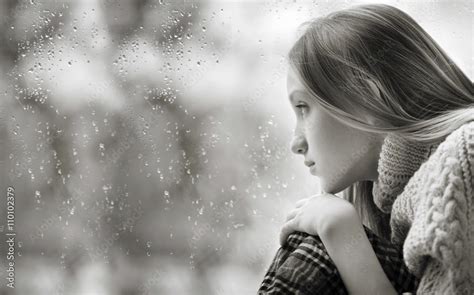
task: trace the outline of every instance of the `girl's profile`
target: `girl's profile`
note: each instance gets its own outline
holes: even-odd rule
[[[304,31],[288,53],[289,65],[287,87],[289,102],[297,118],[291,148],[309,168],[309,172],[320,179],[322,193],[298,201],[282,226],[280,238],[281,246],[268,269],[259,289],[259,294],[396,294],[408,292],[415,294],[474,294],[474,180],[474,103],[472,82],[418,23],[401,9],[383,4],[353,6],[304,23]]]
[[[472,1],[418,1],[406,0],[362,1],[132,0],[0,0],[0,179],[3,201],[0,212],[0,231],[3,235],[1,294],[153,295],[410,294],[474,294],[474,113],[472,51]]]

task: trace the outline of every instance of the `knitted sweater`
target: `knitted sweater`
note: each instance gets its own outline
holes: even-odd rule
[[[384,212],[391,213],[390,221],[392,242],[403,246],[403,256],[408,269],[421,280],[416,294],[474,294],[474,179],[474,121],[470,121],[455,130],[442,141],[430,144],[413,143],[391,133],[385,138],[380,155],[378,169],[379,177],[374,183],[373,192],[375,204]]]

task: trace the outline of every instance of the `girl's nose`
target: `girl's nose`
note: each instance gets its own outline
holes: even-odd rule
[[[298,154],[302,154],[306,153],[307,147],[307,143],[304,137],[300,135],[293,137],[293,139],[291,145],[291,149],[293,153]]]

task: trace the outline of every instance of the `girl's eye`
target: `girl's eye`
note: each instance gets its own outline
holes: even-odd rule
[[[308,106],[304,104],[301,104],[294,106],[299,110],[302,115],[304,115],[308,112],[307,111]]]

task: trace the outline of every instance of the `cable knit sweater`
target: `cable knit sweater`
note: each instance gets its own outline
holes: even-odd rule
[[[385,138],[380,155],[378,169],[379,177],[374,183],[373,192],[375,204],[383,211],[391,214],[392,243],[403,244],[403,254],[405,262],[410,271],[421,280],[416,294],[474,294],[474,208],[473,204],[474,147],[474,121],[470,121],[455,130],[442,141],[430,144],[414,143],[392,134]]]

